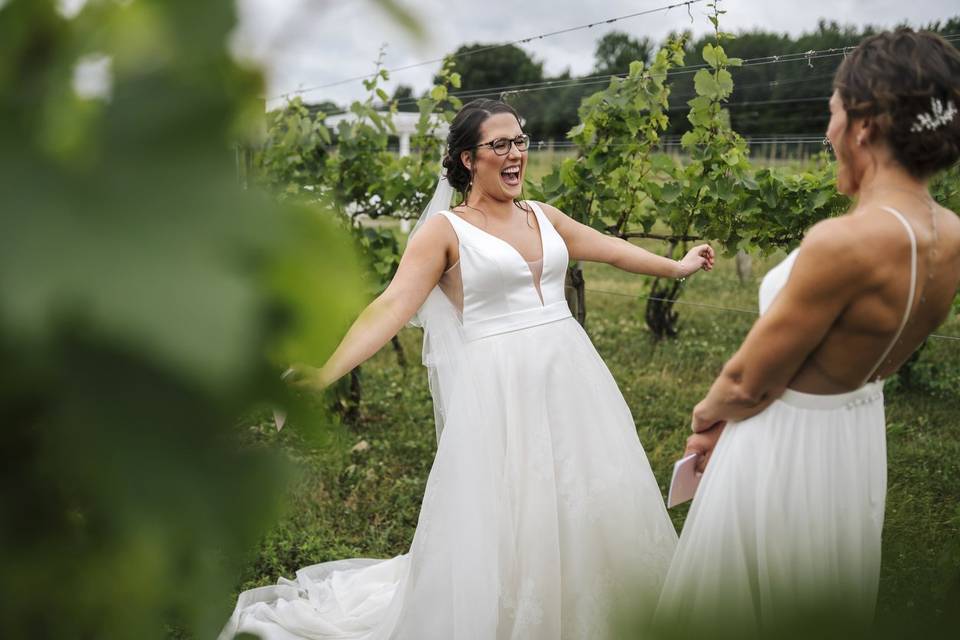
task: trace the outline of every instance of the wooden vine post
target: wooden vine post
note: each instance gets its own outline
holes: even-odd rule
[[[565,278],[565,296],[571,312],[581,326],[586,327],[586,314],[585,281],[582,268],[578,262],[574,262],[568,267]]]

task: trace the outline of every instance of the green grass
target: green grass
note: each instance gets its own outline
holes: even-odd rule
[[[274,583],[280,575],[291,576],[299,566],[346,557],[387,557],[406,552],[414,533],[420,501],[435,450],[433,416],[423,368],[419,365],[419,331],[407,329],[400,335],[410,364],[402,368],[391,348],[384,349],[363,367],[363,401],[358,422],[342,429],[338,437],[312,445],[294,427],[278,435],[266,426],[252,428],[256,440],[284,448],[303,473],[290,491],[287,515],[272,528],[251,560],[238,587],[245,588]],[[960,342],[931,341],[914,367],[915,381],[910,389],[894,380],[887,387],[889,482],[880,601],[880,615],[893,616],[912,609],[943,610],[956,595],[960,566],[960,423]],[[587,265],[587,330],[616,379],[635,417],[638,433],[664,493],[673,462],[681,452],[688,431],[690,410],[703,395],[727,357],[737,348],[755,318],[754,314],[681,305],[681,336],[677,339],[654,344],[643,322],[643,302],[629,296],[603,294],[597,290],[643,295],[650,280],[600,265]],[[754,279],[741,285],[731,260],[719,259],[715,271],[688,279],[682,301],[754,310],[759,277],[782,256],[775,255],[765,259],[754,258]],[[960,321],[955,316],[937,332],[960,335]],[[671,512],[679,531],[686,515],[686,506]],[[360,441],[370,445],[363,451],[350,451]]]

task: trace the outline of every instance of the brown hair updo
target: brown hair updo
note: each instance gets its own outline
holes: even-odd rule
[[[922,114],[935,115],[935,104],[944,110],[960,109],[960,52],[937,34],[904,28],[866,38],[842,61],[834,80],[834,86],[851,121],[856,118],[871,117],[879,139],[887,143],[895,159],[914,177],[922,179],[951,166],[960,158],[960,112],[950,119],[942,118],[934,128],[918,126]]]
[[[482,123],[492,115],[499,113],[510,113],[520,122],[519,115],[513,107],[499,100],[478,99],[465,104],[458,112],[451,123],[446,145],[446,150],[442,160],[448,182],[465,200],[472,181],[472,173],[463,163],[460,156],[464,150],[471,150],[483,141],[479,140]]]

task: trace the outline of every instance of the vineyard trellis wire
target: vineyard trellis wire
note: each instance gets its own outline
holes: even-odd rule
[[[533,41],[595,27],[600,25],[611,24],[627,19],[670,10],[676,8],[685,6],[689,9],[691,5],[706,1],[707,0],[684,0],[684,1],[616,17],[604,19],[585,24],[527,37],[508,42],[475,49],[460,53],[385,70],[392,73],[437,63],[446,63],[446,61],[520,44],[525,44]],[[270,100],[297,95],[302,95],[327,88],[374,78],[378,74],[374,73],[341,80],[326,84],[290,91],[268,98]]]
[[[601,74],[576,78],[550,80],[493,87],[449,93],[462,100],[489,97],[499,97],[505,94],[516,95],[537,91],[560,89],[582,86],[600,86],[608,83],[613,78],[625,79],[628,74]],[[826,49],[787,53],[744,59],[738,67],[742,69],[759,65],[780,64],[828,59],[845,56],[854,47],[836,47]],[[766,81],[739,85],[744,88],[767,85],[771,87],[832,77],[831,73],[795,79]],[[710,66],[704,63],[678,67],[669,71],[667,76],[674,77],[680,75],[693,74]],[[418,98],[403,98],[392,102],[400,107],[416,104]],[[960,31],[941,35],[950,43],[960,43]],[[302,95],[325,87],[315,87],[270,98],[275,99],[290,95]],[[379,107],[386,108],[391,103],[385,100]],[[326,115],[334,115],[348,111],[332,111]]]
[[[759,315],[759,310],[725,306],[685,300],[677,300],[673,303],[683,305],[737,313],[753,315],[755,316]],[[655,300],[661,302],[669,302],[669,300],[662,298],[658,299],[640,294],[591,288],[586,288],[586,292],[624,297],[639,300]],[[932,333],[929,337],[933,339],[952,341],[960,341],[960,336],[957,336]]]

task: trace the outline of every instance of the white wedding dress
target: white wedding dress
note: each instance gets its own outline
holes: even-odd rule
[[[434,640],[542,640],[602,638],[612,604],[627,604],[634,615],[651,616],[678,539],[637,434],[632,416],[609,371],[579,324],[572,318],[563,294],[568,255],[564,242],[535,202],[531,204],[540,228],[543,264],[527,263],[514,247],[448,211],[443,211],[459,238],[460,261],[431,296],[435,322],[426,328],[424,356],[430,372],[438,424],[438,450],[428,481],[410,553],[387,560],[345,560],[312,566],[298,572],[296,579],[242,593],[221,639],[246,631],[272,640],[338,638]]]
[[[897,341],[913,310],[917,280],[917,246],[915,234],[903,215],[893,209],[883,208],[902,222],[912,245],[909,295],[899,330],[860,388],[843,394],[817,395],[787,389],[772,405],[750,419],[726,425],[697,490],[661,598],[656,617],[658,624],[680,632],[721,625],[762,633],[774,631],[790,619],[828,606],[832,613],[862,625],[872,620],[878,588],[886,486],[886,452],[883,380],[869,382]],[[766,274],[760,288],[760,309],[763,314],[786,283],[799,249]]]

